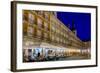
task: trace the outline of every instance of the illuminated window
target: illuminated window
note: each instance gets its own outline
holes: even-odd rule
[[[29,24],[31,25],[35,23],[35,15],[34,15],[30,13],[29,14]]]
[[[56,26],[53,22],[52,24],[52,31],[55,32],[56,28]]]
[[[37,21],[38,26],[39,28],[42,27],[42,19],[38,18]]]
[[[60,38],[60,43],[62,43],[62,38]]]
[[[27,35],[27,33],[28,23],[25,21],[23,21],[23,35]]]
[[[57,42],[59,42],[59,37],[57,37]]]
[[[44,22],[44,26],[47,31],[48,29],[48,23]]]
[[[42,34],[41,30],[37,30],[37,36],[40,37],[42,36]]]
[[[63,32],[61,32],[62,37],[63,36]]]
[[[44,37],[47,38],[48,38],[48,34],[46,33],[44,33]]]
[[[30,27],[27,28],[27,32],[28,36],[32,36],[33,34],[33,27],[28,26]]]
[[[55,27],[52,26],[52,31],[55,31]]]
[[[55,38],[53,37],[55,36],[52,36],[52,40],[53,42]]]
[[[60,32],[58,28],[56,31],[59,35]]]
[[[49,15],[46,11],[45,13],[44,16],[45,14],[45,19],[49,20]]]
[[[67,34],[66,32],[65,37],[68,38],[68,33]]]
[[[38,11],[39,16],[40,15],[43,15],[44,12],[42,11]]]

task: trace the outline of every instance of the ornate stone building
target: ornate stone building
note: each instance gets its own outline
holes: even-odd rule
[[[88,48],[88,45],[79,39],[75,34],[77,33],[75,29],[74,30],[74,27],[72,31],[59,20],[56,16],[56,12],[44,11],[39,11],[27,10],[23,10],[23,47],[24,49],[34,47],[39,47],[54,48],[63,49],[63,48],[67,49],[65,48],[69,49],[67,48],[71,49],[69,48],[73,49],[71,48],[78,50],[85,49],[83,48]]]
[[[33,39],[34,40],[36,39],[38,41],[45,42],[55,45],[67,47],[82,48],[84,48],[85,45],[84,42],[83,42],[73,33],[77,33],[76,32],[74,28],[73,31],[72,31],[59,20],[56,18],[58,17],[56,17],[54,12],[40,11],[32,11],[24,10],[23,13],[23,34],[25,37],[29,37]]]

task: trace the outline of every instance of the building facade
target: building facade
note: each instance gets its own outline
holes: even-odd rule
[[[80,51],[80,49],[88,48],[88,45],[79,39],[75,34],[75,29],[74,32],[72,31],[60,21],[57,17],[56,12],[44,11],[39,11],[27,10],[23,10],[23,49],[26,49],[26,48],[30,49],[32,47],[43,47],[45,46],[47,48],[56,48],[53,51],[58,48],[59,51],[60,48],[60,53],[63,52],[61,53],[65,53],[62,55],[66,55],[66,51],[67,51],[67,55],[68,55],[68,51],[76,52],[75,51],[79,53]],[[25,55],[29,54],[28,53],[27,49],[26,51],[24,51]],[[42,54],[43,54],[45,50],[42,50]],[[66,50],[66,48],[68,48],[71,50]],[[65,48],[65,50],[63,50],[61,49]],[[56,52],[58,53],[59,53],[59,52]],[[55,55],[54,53],[53,55]],[[74,49],[76,50],[73,50]]]
[[[55,45],[67,47],[82,48],[84,48],[85,45],[84,42],[81,41],[72,31],[59,20],[57,18],[55,15],[56,14],[52,12],[42,11],[32,11],[24,10],[23,13],[23,35],[34,39],[34,38],[36,39],[37,37],[37,40],[41,40],[43,42],[47,42]]]

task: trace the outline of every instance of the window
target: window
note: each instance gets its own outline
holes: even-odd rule
[[[44,33],[44,37],[47,38],[48,38],[48,34],[46,33]]]
[[[31,25],[35,23],[35,15],[34,15],[30,13],[29,14],[29,24]]]
[[[24,21],[23,22],[23,34],[24,36],[28,34],[27,33],[28,23]]]
[[[39,28],[42,27],[42,19],[38,18],[37,21],[38,26]]]
[[[55,29],[52,25],[52,30],[54,33]]]
[[[27,32],[28,36],[32,36],[34,31],[33,32],[33,27],[29,26],[28,27]]]
[[[57,42],[59,42],[59,37],[57,37]]]
[[[45,13],[44,16],[45,14],[45,19],[49,20],[49,15],[46,11]]]
[[[47,31],[48,29],[48,23],[44,22],[44,26]]]
[[[54,36],[52,36],[52,41],[54,41]]]
[[[38,37],[42,37],[42,31],[41,30],[37,30],[37,35]]]
[[[67,32],[65,36],[68,40],[69,36],[68,38],[69,34]]]
[[[44,13],[43,11],[42,11],[37,11],[39,15],[42,15],[43,17]]]
[[[56,28],[55,24],[53,22],[52,24],[52,31],[55,32]]]

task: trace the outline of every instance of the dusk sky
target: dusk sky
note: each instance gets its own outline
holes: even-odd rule
[[[91,14],[89,13],[82,13],[68,12],[57,12],[57,16],[59,20],[63,22],[67,27],[69,23],[70,25],[70,29],[72,29],[72,24],[74,20],[75,27],[77,31],[77,36],[83,41],[90,41],[91,39]]]

